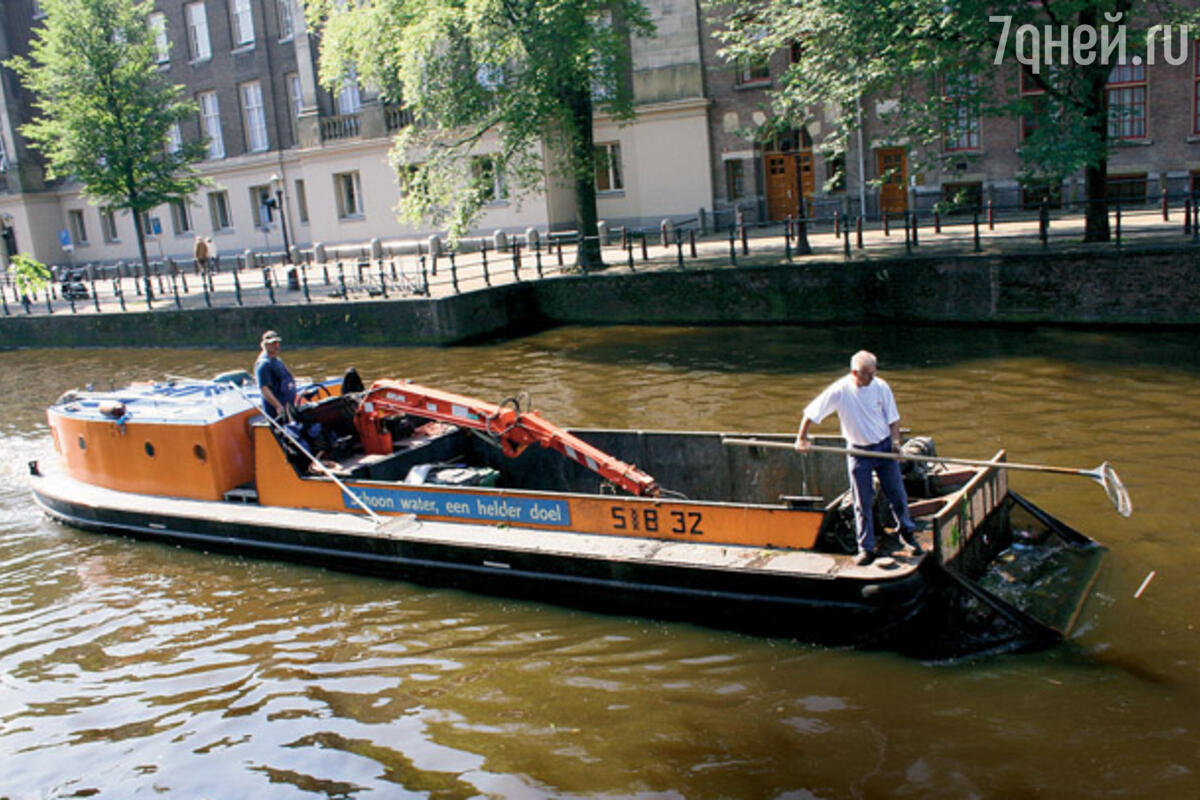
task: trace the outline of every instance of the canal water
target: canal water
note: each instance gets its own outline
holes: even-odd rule
[[[255,352],[152,350],[8,351],[0,359],[0,797],[359,798],[1014,798],[1193,798],[1200,795],[1200,531],[1196,508],[1200,453],[1200,360],[1195,333],[947,328],[564,328],[517,340],[443,349],[282,350],[296,375],[331,376],[354,364],[366,378],[406,377],[494,400],[526,390],[547,417],[569,425],[756,431],[793,431],[804,402],[845,369],[849,353],[863,346],[878,353],[909,429],[935,435],[941,453],[983,459],[1006,447],[1011,460],[1092,468],[1109,459],[1128,486],[1136,509],[1129,520],[1116,515],[1101,488],[1087,478],[1013,474],[1013,487],[1113,549],[1075,638],[1050,651],[933,664],[889,653],[831,649],[631,617],[606,616],[88,534],[50,523],[34,510],[27,493],[27,461],[51,456],[43,409],[66,389],[179,374],[201,376],[250,365]]]

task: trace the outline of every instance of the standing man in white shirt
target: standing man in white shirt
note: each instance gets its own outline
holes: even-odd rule
[[[886,381],[876,376],[877,362],[876,356],[866,350],[855,353],[850,362],[850,373],[831,384],[805,408],[795,445],[796,451],[804,453],[812,446],[807,432],[813,423],[820,423],[833,412],[837,412],[843,437],[850,448],[884,453],[899,452],[901,443],[899,424],[900,417],[893,394]],[[893,510],[901,538],[916,556],[923,552],[915,537],[915,524],[911,518],[898,462],[891,459],[848,455],[847,465],[853,493],[858,553],[854,562],[865,567],[876,558],[876,540],[873,521],[874,486],[873,475],[878,474],[882,490]]]

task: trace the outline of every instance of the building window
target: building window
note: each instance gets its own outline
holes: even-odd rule
[[[752,86],[770,83],[770,72],[767,58],[755,58],[753,59],[745,59],[739,62],[736,83],[740,86]]]
[[[78,245],[88,245],[88,239],[83,210],[76,209],[68,212],[70,231],[73,242]]]
[[[974,75],[948,77],[944,82],[943,100],[946,104],[946,117],[948,124],[945,140],[945,150],[950,151],[958,151],[979,150],[980,146],[980,119],[974,104],[974,97],[977,83]]]
[[[220,116],[218,97],[215,91],[200,93],[198,97],[202,120],[202,130],[208,139],[208,156],[212,159],[224,158],[225,154]]]
[[[178,200],[174,200],[170,202],[172,222],[174,234],[178,236],[187,234],[193,231],[193,226],[190,209],[184,202]]]
[[[280,41],[291,40],[294,36],[294,31],[295,27],[291,0],[277,0],[277,13]]]
[[[726,196],[728,201],[734,201],[746,197],[745,180],[745,161],[741,159],[725,160],[725,174]]]
[[[231,17],[235,47],[253,44],[255,39],[252,12],[250,0],[231,0]]]
[[[8,166],[8,159],[5,141],[2,134],[0,137],[0,174],[6,173]]]
[[[256,81],[240,86],[243,122],[246,138],[247,149],[251,152],[259,152],[267,150],[269,146],[267,128],[260,84]]]
[[[1107,179],[1106,188],[1106,195],[1109,203],[1114,204],[1118,202],[1125,204],[1143,204],[1147,199],[1147,176],[1145,172],[1136,174],[1118,175],[1110,174]]]
[[[624,189],[619,143],[599,143],[595,147],[595,180],[597,192],[619,191]]]
[[[230,230],[232,229],[228,195],[226,191],[208,192],[209,207],[213,229],[217,231]]]
[[[169,44],[166,27],[166,16],[160,12],[154,12],[148,16],[148,26],[155,44],[157,64],[166,64],[169,60]]]
[[[1109,111],[1108,134],[1110,138],[1123,140],[1142,139],[1146,137],[1146,78],[1145,63],[1128,63],[1115,66],[1108,77],[1107,99]]]
[[[188,37],[189,57],[192,61],[203,61],[211,58],[211,51],[205,6],[203,2],[189,3],[185,8],[185,17]]]
[[[343,79],[342,88],[336,98],[337,114],[342,115],[358,114],[361,109],[361,98],[356,76],[352,74]]]
[[[182,150],[183,143],[181,129],[179,123],[172,123],[168,128],[166,145],[168,153],[177,153]]]
[[[41,5],[40,0],[32,0],[32,15],[33,19],[39,19],[47,15]]]
[[[299,75],[294,72],[284,77],[287,85],[293,119],[298,119],[303,108],[303,95],[301,79]]]
[[[102,208],[100,211],[100,217],[103,241],[108,244],[120,242],[114,212],[111,208]]]
[[[498,168],[495,158],[491,156],[477,156],[472,159],[472,171],[473,177],[481,193],[481,200],[485,203],[495,203],[505,201],[508,196],[506,181],[502,170]]]
[[[339,219],[361,218],[364,214],[361,183],[359,171],[335,174],[334,177],[335,189],[337,196],[337,207]]]
[[[269,186],[265,185],[250,186],[249,191],[254,227],[263,230],[269,229],[271,224],[271,212],[268,204],[272,199],[272,194]]]
[[[298,216],[300,223],[307,224],[309,221],[309,213],[307,201],[305,182],[302,178],[295,181],[295,195],[298,211]]]

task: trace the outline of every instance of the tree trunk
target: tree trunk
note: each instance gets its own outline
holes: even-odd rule
[[[142,212],[131,209],[134,218],[135,230],[143,272],[143,278],[145,294],[148,307],[154,298],[150,275],[148,257],[145,242],[145,232],[142,223]]]
[[[581,239],[577,252],[576,267],[583,271],[603,268],[601,245],[598,236],[598,218],[595,182],[595,152],[593,132],[593,107],[588,83],[584,81],[566,89],[566,99],[571,115],[571,169],[573,173],[575,190],[576,226]]]
[[[1085,167],[1085,242],[1110,242],[1107,194],[1108,123],[1107,83],[1110,67],[1105,64],[1098,64],[1088,69],[1085,77],[1083,111],[1095,142],[1097,158]],[[1095,8],[1088,8],[1080,12],[1079,21],[1081,25],[1094,25],[1098,14]],[[1128,3],[1117,2],[1118,9],[1123,13],[1128,10]]]

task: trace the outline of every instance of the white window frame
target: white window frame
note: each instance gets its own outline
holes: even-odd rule
[[[294,15],[291,3],[291,0],[276,0],[277,4],[277,17],[279,28],[279,41],[283,42],[293,40],[295,31]]]
[[[219,99],[216,91],[209,91],[198,94],[197,98],[201,113],[201,127],[208,140],[208,155],[210,159],[221,159],[225,157],[226,153],[224,145],[220,116]]]
[[[360,219],[366,216],[363,200],[361,179],[359,171],[352,171],[334,174],[334,179],[337,202],[337,210],[339,219]]]
[[[304,179],[297,179],[295,182],[295,195],[297,206],[299,222],[306,225],[309,221],[309,212],[307,200],[306,187]]]
[[[190,3],[185,6],[185,17],[188,35],[189,57],[192,62],[210,61],[212,54],[205,4],[203,1]]]
[[[176,122],[171,124],[168,129],[166,143],[168,153],[177,153],[181,151],[183,146],[182,134],[180,125]]]
[[[260,82],[252,81],[239,86],[239,94],[241,105],[242,117],[246,140],[246,147],[249,152],[264,152],[270,147]]]
[[[117,227],[114,210],[110,208],[100,208],[100,216],[102,235],[104,243],[109,244],[120,243],[119,231]]]
[[[298,119],[303,108],[303,89],[301,79],[299,73],[290,73],[284,77],[287,84],[289,98],[293,119]]]
[[[154,40],[156,51],[156,60],[159,65],[167,64],[170,59],[170,45],[167,33],[166,16],[161,12],[153,12],[148,17],[148,26]]]
[[[209,208],[213,231],[228,231],[233,230],[233,226],[229,200],[228,192],[223,190],[208,192]]]
[[[185,201],[177,200],[173,200],[169,202],[171,213],[173,231],[176,236],[182,236],[191,234],[194,230],[194,226],[190,209],[188,205]]]
[[[361,111],[361,96],[356,75],[352,74],[343,79],[341,90],[337,96],[336,101],[338,115],[347,115],[356,114]]]
[[[68,212],[68,219],[71,236],[74,244],[78,246],[87,246],[89,242],[84,215],[84,209],[70,209]]]
[[[508,189],[504,173],[497,169],[496,158],[492,155],[482,155],[472,158],[472,165],[473,177],[478,177],[486,175],[490,182],[484,202],[489,205],[505,204],[508,199]]]
[[[596,163],[595,172],[596,190],[597,194],[612,194],[624,191],[624,171],[621,159],[621,148],[619,142],[599,142],[595,144],[595,157]],[[602,175],[606,185],[602,188]]]
[[[234,48],[251,47],[255,41],[255,35],[252,6],[250,0],[230,0],[230,16]]]
[[[6,172],[8,168],[8,155],[4,137],[0,133],[0,175]]]

